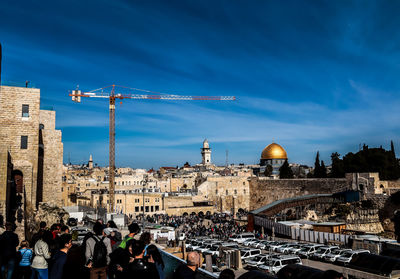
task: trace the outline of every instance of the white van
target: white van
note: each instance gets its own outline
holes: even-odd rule
[[[268,259],[267,260],[265,265],[261,265],[260,264],[259,269],[275,274],[281,269],[285,266],[289,264],[302,264],[300,257],[291,255],[278,255],[280,256],[275,256]]]
[[[231,241],[234,241],[238,243],[242,243],[247,240],[250,239],[255,239],[255,235],[252,233],[244,233],[236,235],[235,235],[228,239]]]
[[[354,255],[364,253],[370,253],[370,251],[368,250],[364,250],[360,249],[360,250],[349,251],[344,253],[339,257],[336,260],[337,263],[345,265],[346,264],[350,263]]]

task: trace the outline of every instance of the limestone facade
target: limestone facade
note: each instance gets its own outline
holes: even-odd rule
[[[40,110],[40,90],[35,88],[0,86],[0,145],[10,153],[14,167],[14,171],[22,174],[22,184],[19,190],[27,198],[24,201],[26,205],[36,207],[39,202],[51,202],[56,203],[61,200],[60,192],[62,175],[62,165],[63,151],[60,131],[55,130],[55,111],[50,111]]]
[[[250,184],[247,176],[207,176],[206,181],[197,187],[198,194],[192,199],[197,202],[208,201],[215,206],[216,210],[222,212],[227,211],[235,213],[240,209],[249,210],[250,206]]]

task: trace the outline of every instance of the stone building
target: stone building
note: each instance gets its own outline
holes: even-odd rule
[[[280,145],[275,143],[272,143],[263,149],[261,156],[260,163],[260,173],[264,174],[268,166],[272,166],[272,171],[270,175],[270,176],[277,177],[279,176],[279,169],[288,158],[287,159],[287,154],[285,150]]]
[[[25,198],[22,202],[27,206],[33,208],[37,207],[40,202],[46,202],[54,204],[61,204],[61,196],[63,145],[61,139],[61,131],[55,129],[55,111],[40,109],[40,90],[35,88],[0,86],[0,146],[3,151],[8,153],[12,161],[13,168],[11,176],[11,180],[15,185],[15,194],[21,198]],[[4,184],[0,184],[0,192],[7,192],[7,186]],[[2,167],[0,173],[8,171]]]
[[[210,147],[207,139],[206,138],[203,142],[203,147],[201,149],[202,161],[202,165],[207,166],[212,164],[211,159],[211,149]]]

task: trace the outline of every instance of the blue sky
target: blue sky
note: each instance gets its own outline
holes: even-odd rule
[[[57,113],[57,128],[62,130],[64,146],[64,162],[83,163],[92,154],[96,162],[105,166],[108,161],[108,105],[106,101],[89,99],[80,104],[73,103],[67,93],[78,85],[86,91],[113,84],[183,95],[234,95],[238,99],[234,102],[136,101],[126,100],[116,108],[116,165],[142,168],[181,165],[188,160],[190,164],[200,163],[200,147],[204,138],[208,138],[213,151],[213,161],[218,164],[225,164],[225,151],[229,150],[229,163],[257,163],[263,148],[274,140],[287,150],[289,161],[312,165],[317,151],[326,162],[330,163],[330,154],[336,151],[342,154],[357,151],[360,143],[388,148],[393,139],[396,149],[400,150],[400,93],[400,30],[400,1],[243,1],[104,1],[23,1],[1,0],[0,5],[0,40],[3,46],[2,84],[22,83],[27,79],[41,90],[41,106],[54,106]]]

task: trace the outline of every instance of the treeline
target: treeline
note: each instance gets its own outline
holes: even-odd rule
[[[336,152],[331,154],[331,159],[332,163],[331,167],[331,171],[328,175],[324,162],[319,160],[319,152],[317,152],[314,168],[314,173],[309,175],[308,177],[321,178],[331,177],[332,178],[341,178],[345,177],[345,173],[366,172],[378,172],[381,180],[395,180],[400,178],[400,162],[396,157],[393,142],[391,142],[391,149],[388,151],[381,147],[377,148],[370,148],[364,144],[362,149],[355,154],[351,152],[347,154],[341,159],[339,154]]]

